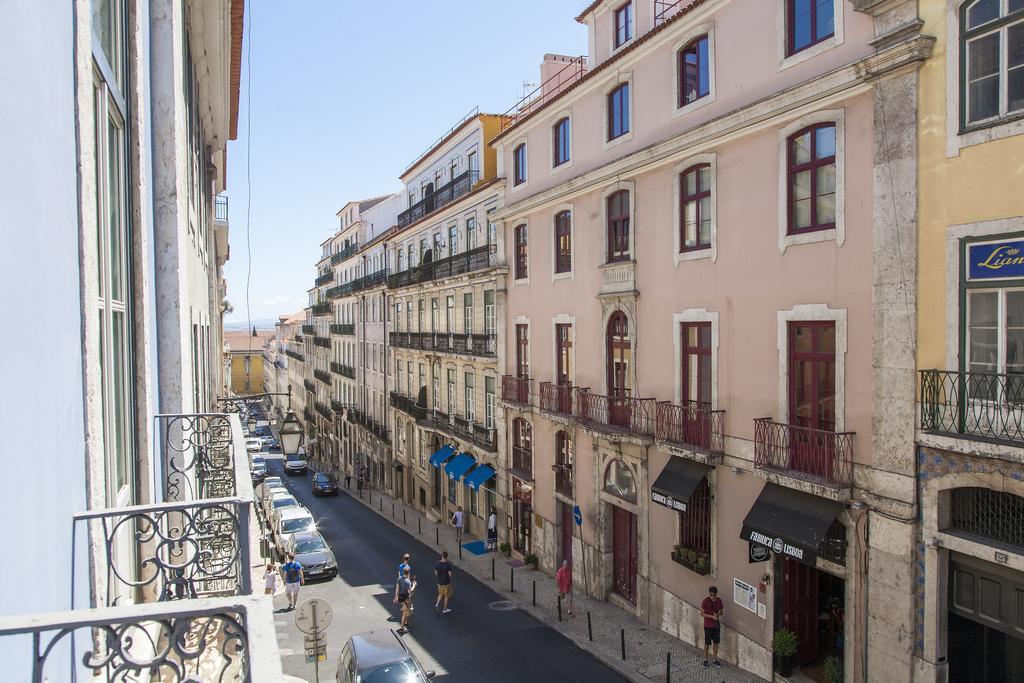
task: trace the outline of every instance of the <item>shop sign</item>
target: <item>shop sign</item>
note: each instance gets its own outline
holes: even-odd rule
[[[686,512],[686,501],[678,500],[670,496],[665,495],[652,490],[651,493],[651,500],[656,503],[666,507],[670,509],[682,512]]]
[[[767,561],[770,557],[770,549],[764,545],[750,541],[748,544],[748,563],[757,563]]]
[[[1024,278],[1024,240],[1005,241],[981,243],[973,243],[968,246],[968,280],[982,280]]]
[[[758,531],[752,531],[748,540],[754,543],[768,547],[777,554],[782,553],[802,561],[805,557],[804,549],[790,544],[778,537],[774,538],[762,533]]]

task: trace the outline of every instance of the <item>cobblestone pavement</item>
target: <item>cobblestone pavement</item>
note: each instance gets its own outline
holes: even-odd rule
[[[703,652],[653,626],[643,623],[612,604],[575,593],[575,616],[567,615],[567,606],[563,606],[562,622],[558,621],[557,592],[553,576],[523,567],[512,567],[501,553],[487,553],[477,556],[463,549],[461,560],[458,555],[454,528],[449,525],[439,525],[411,507],[375,490],[365,490],[360,498],[353,490],[348,494],[429,546],[448,550],[455,564],[549,626],[555,628],[581,647],[632,681],[665,681],[668,656],[671,652],[671,682],[756,683],[765,680],[723,662],[722,668],[702,668]],[[588,633],[587,612],[591,617],[592,641]],[[464,533],[463,543],[479,539]],[[625,642],[625,660],[622,656],[622,638]]]

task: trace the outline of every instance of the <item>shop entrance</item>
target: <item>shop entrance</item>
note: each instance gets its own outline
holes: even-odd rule
[[[636,586],[638,559],[638,543],[637,516],[622,508],[611,505],[613,533],[612,539],[613,561],[613,575],[615,592],[630,601],[636,603]]]
[[[967,681],[986,683],[1024,680],[1024,640],[1021,636],[1020,596],[1024,594],[1024,577],[1018,572],[973,558],[954,554],[949,563],[949,608],[947,632],[949,675],[950,682]]]
[[[530,553],[533,517],[532,506],[532,490],[529,485],[517,478],[513,478],[513,519],[514,527],[513,546],[516,551],[525,555]]]
[[[822,683],[826,681],[822,670],[825,659],[831,656],[843,662],[845,597],[845,580],[787,556],[775,554],[775,576],[781,577],[776,586],[776,629],[784,628],[794,632],[797,640],[797,651],[792,662],[795,667],[800,667],[803,674]]]

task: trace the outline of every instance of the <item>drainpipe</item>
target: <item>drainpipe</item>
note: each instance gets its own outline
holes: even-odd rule
[[[862,546],[861,561],[861,569],[858,580],[860,585],[861,605],[860,613],[862,636],[861,648],[862,672],[861,680],[867,681],[868,659],[868,602],[867,579],[869,567],[868,536],[868,527],[869,515],[868,510],[864,510],[858,517],[855,524],[855,529],[860,526],[861,519],[863,522],[863,540],[861,536],[861,532],[857,530],[857,543]]]

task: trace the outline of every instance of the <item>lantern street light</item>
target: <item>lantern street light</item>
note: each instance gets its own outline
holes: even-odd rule
[[[302,444],[303,434],[302,426],[296,417],[293,411],[289,411],[279,428],[282,450],[285,455],[297,454]]]
[[[257,420],[255,414],[250,410],[247,420],[247,427],[250,433],[254,432],[257,426]]]

